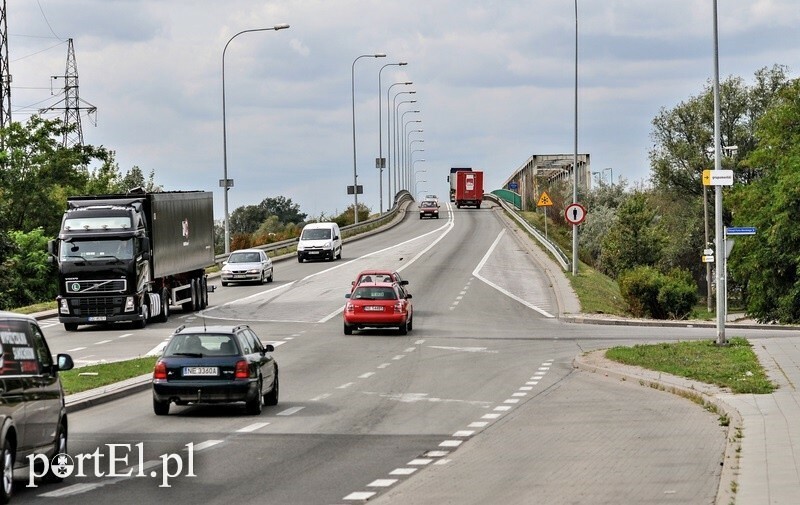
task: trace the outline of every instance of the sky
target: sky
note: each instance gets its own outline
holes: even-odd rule
[[[81,113],[84,143],[113,149],[122,173],[137,165],[166,190],[213,190],[216,220],[224,217],[224,196],[219,184],[226,169],[235,186],[229,191],[229,211],[279,196],[289,199],[311,218],[338,215],[355,201],[346,191],[356,175],[365,192],[357,198],[375,213],[389,205],[387,173],[384,169],[382,199],[375,159],[396,143],[410,145],[415,194],[447,195],[449,167],[462,166],[484,171],[486,191],[496,189],[533,154],[572,154],[575,134],[575,2],[567,0],[191,0],[8,0],[6,10],[13,121],[22,121],[43,108],[56,107],[44,116],[62,118],[68,39],[73,39],[82,106],[96,106],[96,114]],[[701,92],[713,75],[713,0],[578,0],[578,152],[591,155],[591,170],[610,180],[646,184],[650,176],[651,122],[663,107],[668,109]],[[800,70],[800,11],[795,0],[718,0],[720,77],[740,76],[750,85],[756,69],[786,64],[793,79]],[[223,51],[226,46],[224,75],[226,150],[223,146]],[[287,23],[289,29],[237,33]],[[387,123],[387,112],[394,116],[399,110],[400,128]],[[382,53],[387,57],[360,57]]]

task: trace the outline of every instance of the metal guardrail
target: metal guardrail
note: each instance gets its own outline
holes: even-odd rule
[[[517,209],[513,207],[503,199],[493,194],[484,194],[484,198],[495,202],[502,206],[522,227],[532,235],[551,253],[561,266],[564,271],[571,271],[571,262],[566,254],[561,250],[559,246],[542,235],[540,231],[533,227],[519,215]]]
[[[394,219],[405,203],[415,200],[409,191],[401,190],[395,197],[394,205],[390,210],[379,216],[359,223],[341,227],[342,237],[343,240],[384,225],[390,222]],[[272,258],[280,253],[287,254],[295,250],[300,237],[281,241],[254,247],[266,251]],[[227,259],[228,254],[215,255],[215,264],[220,265]]]

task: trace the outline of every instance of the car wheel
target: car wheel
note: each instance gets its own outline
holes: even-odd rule
[[[272,406],[277,405],[279,400],[279,377],[277,368],[276,367],[273,386],[269,393],[268,393],[263,397],[265,405]]]
[[[339,260],[340,260],[342,256],[342,251],[340,247],[339,253],[336,255],[336,259]]]
[[[153,409],[155,414],[159,416],[163,416],[168,415],[170,407],[170,401],[160,401],[154,398],[153,401]]]
[[[405,322],[403,322],[399,327],[399,334],[402,335],[407,335],[408,329],[407,323]]]
[[[274,270],[272,269],[270,269],[270,273],[268,277],[267,278],[267,282],[269,283],[273,282]]]
[[[72,332],[77,331],[78,327],[78,323],[64,323],[64,327],[66,332]]]
[[[54,452],[50,459],[59,454],[67,454],[67,428],[63,421],[59,426],[54,445]],[[63,477],[54,472],[54,465],[49,465],[47,472],[43,478],[44,482],[49,483],[58,483],[63,481]]]
[[[13,471],[15,455],[14,448],[9,440],[7,438],[3,443],[2,450],[0,453],[0,474],[2,474],[2,486],[0,486],[0,503],[7,503],[10,501],[13,491]]]
[[[299,254],[297,258],[299,263],[302,263],[303,261],[302,255],[301,257]]]
[[[246,402],[246,410],[248,414],[253,415],[259,415],[261,414],[264,401],[264,398],[261,392],[262,388],[262,381],[260,377],[257,384],[257,393],[254,399]]]
[[[228,282],[223,281],[222,280],[221,285],[224,287],[228,286]]]
[[[413,316],[409,318],[407,327],[408,329],[408,331],[412,331],[413,329]]]
[[[343,331],[345,335],[352,335],[353,331],[353,327],[345,323],[343,326]]]
[[[259,285],[263,285],[265,283],[266,279],[265,273],[262,269],[261,273],[260,278],[258,282]]]

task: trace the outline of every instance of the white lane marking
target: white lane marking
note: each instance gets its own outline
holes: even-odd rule
[[[277,415],[283,416],[287,416],[292,415],[298,412],[304,408],[305,407],[293,407],[278,413]]]
[[[423,402],[438,403],[464,403],[469,405],[486,406],[490,405],[491,402],[480,401],[476,400],[471,400],[451,399],[435,397],[429,397],[427,393],[389,393],[363,392],[363,394],[370,395],[376,395],[380,397],[405,403]]]
[[[160,355],[163,350],[166,346],[167,345],[167,341],[165,340],[149,351],[144,355],[149,356],[151,356]]]
[[[383,369],[391,365],[391,363],[382,363],[382,364],[377,366],[378,369]]]
[[[413,473],[418,469],[415,468],[398,468],[393,470],[388,474],[393,475],[409,475]]]
[[[430,458],[417,458],[407,463],[407,465],[412,465],[421,466],[429,464],[434,460]]]
[[[555,316],[525,300],[524,300],[498,285],[485,278],[480,275],[480,271],[488,260],[505,232],[504,228],[499,234],[482,259],[473,271],[472,274],[481,281],[509,297],[534,310],[544,316],[550,318],[554,318]]]
[[[367,485],[367,487],[388,487],[392,485],[398,481],[398,479],[378,479],[374,481]]]
[[[336,389],[344,389],[348,388],[354,384],[353,382],[350,382],[336,387]]]
[[[270,343],[275,347],[277,347],[286,343],[286,341],[269,341],[266,343]]]
[[[357,377],[360,379],[365,379],[375,375],[375,372],[367,372]]]
[[[510,410],[513,407],[509,406],[497,406],[492,410],[502,412]]]
[[[434,465],[443,465],[448,463],[452,460],[446,458],[442,458],[435,462],[434,461]]]
[[[420,345],[424,343],[426,341],[423,339],[419,339],[421,340],[417,340],[414,344],[416,345]]]
[[[531,382],[526,382],[526,384],[531,385],[533,386],[538,385],[538,381],[529,381]]]
[[[99,345],[111,342],[113,340],[104,340],[94,343],[94,345]]]
[[[402,352],[408,353],[413,352],[416,350],[416,347],[411,347],[406,349]]]
[[[472,436],[475,432],[471,430],[460,430],[451,435],[454,437],[468,437]]]
[[[269,422],[258,422],[260,423],[255,423],[236,430],[237,432],[246,433],[255,431],[266,426],[270,424]]]
[[[219,444],[223,442],[223,440],[217,440],[211,439],[194,445],[193,448],[194,451],[201,451]]]
[[[437,458],[446,456],[450,454],[450,451],[434,450],[430,451],[428,451],[423,455],[426,457]]]
[[[514,397],[522,397],[527,396],[527,393],[525,392],[516,392],[511,395]]]
[[[292,340],[295,338],[293,337],[289,336],[291,337],[284,337],[284,339],[288,341],[288,340]]]
[[[459,301],[463,299],[465,297],[461,296],[457,296],[456,299],[457,300]]]
[[[86,347],[78,347],[76,348],[70,349],[64,352],[75,352],[86,349]]]
[[[522,386],[518,389],[521,391],[529,391],[533,390],[533,387],[529,386]]]
[[[343,500],[360,501],[367,501],[373,496],[377,494],[376,492],[353,492],[343,498]]]
[[[548,366],[544,366],[537,369],[540,371],[549,371],[550,367]]]
[[[320,395],[309,400],[312,401],[320,401],[325,399],[331,396],[331,394],[329,393],[324,393]]]
[[[510,404],[514,404],[519,403],[520,400],[516,398],[512,398],[514,399],[507,399],[502,403]]]
[[[496,419],[500,417],[501,415],[502,414],[490,413],[488,414],[486,414],[481,417],[483,419]]]
[[[399,360],[404,358],[406,356],[404,355],[397,355],[392,358],[394,360]]]
[[[461,445],[463,441],[459,440],[445,440],[438,445],[441,447],[457,447]]]
[[[63,497],[82,493],[98,488],[101,484],[97,483],[93,484],[85,484],[81,483],[61,488],[57,490],[41,494],[38,496],[47,497]]]
[[[494,353],[498,353],[498,351],[491,351],[484,347],[464,347],[442,346],[427,346],[430,348],[434,349],[449,350],[465,352],[473,352]]]
[[[127,333],[129,334],[124,334],[119,336],[118,338],[123,339],[121,338],[126,338],[134,334]]]
[[[473,428],[482,428],[488,425],[490,423],[486,422],[473,422],[469,424],[468,427]]]

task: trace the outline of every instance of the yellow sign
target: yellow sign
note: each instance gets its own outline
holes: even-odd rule
[[[703,170],[702,177],[702,181],[704,186],[708,186],[711,185],[711,170]]]
[[[549,196],[546,192],[542,192],[542,193],[537,203],[537,207],[546,206],[551,206],[554,204],[553,203]]]

